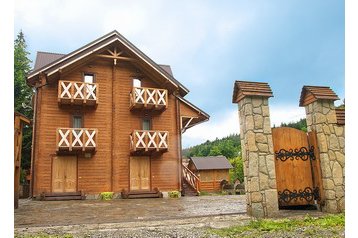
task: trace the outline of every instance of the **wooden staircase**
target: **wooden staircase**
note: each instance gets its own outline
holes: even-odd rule
[[[144,198],[162,198],[163,196],[163,195],[156,187],[154,190],[150,191],[132,191],[122,190],[121,194],[122,198],[127,199]]]
[[[182,196],[198,196],[200,192],[200,179],[188,168],[184,165],[182,165],[182,193],[181,191]]]
[[[56,201],[75,200],[84,200],[85,198],[84,193],[83,195],[81,191],[77,192],[73,192],[57,193],[42,193],[40,199],[40,200],[49,201]]]

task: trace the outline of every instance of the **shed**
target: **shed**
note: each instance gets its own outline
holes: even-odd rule
[[[200,178],[200,191],[215,192],[221,191],[221,187],[220,184],[223,179],[229,181],[229,169],[233,168],[233,167],[225,156],[219,155],[221,156],[194,157],[190,157],[188,168]]]

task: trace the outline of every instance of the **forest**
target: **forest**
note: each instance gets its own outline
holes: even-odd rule
[[[242,183],[244,178],[243,169],[243,163],[241,153],[241,143],[239,134],[232,134],[228,136],[220,139],[216,138],[215,140],[211,141],[207,140],[207,141],[201,144],[187,148],[183,149],[182,154],[187,157],[198,156],[204,157],[209,156],[224,155],[230,162],[234,168],[230,170],[230,179],[232,183],[238,178]],[[280,127],[290,127],[305,131],[306,133],[307,129],[306,119],[303,118],[296,122],[282,123],[281,122]]]

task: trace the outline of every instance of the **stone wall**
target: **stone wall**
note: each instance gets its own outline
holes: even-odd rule
[[[323,188],[325,200],[325,204],[321,205],[323,211],[335,213],[344,211],[345,204],[344,199],[345,195],[345,130],[344,126],[338,126],[337,123],[335,108],[334,104],[332,100],[318,100],[306,106],[305,105],[306,113],[307,129],[310,131],[315,130],[317,133],[317,138],[320,154],[320,160],[321,164]]]
[[[241,138],[242,156],[244,164],[244,175],[247,204],[247,210],[248,214],[257,217],[267,217],[274,216],[278,210],[278,204],[275,169],[274,156],[268,101],[267,97],[258,97],[246,97],[239,101],[240,134]]]

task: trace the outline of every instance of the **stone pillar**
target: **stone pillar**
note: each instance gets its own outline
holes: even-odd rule
[[[322,176],[323,195],[325,200],[321,205],[322,211],[332,213],[343,212],[345,205],[344,199],[345,195],[345,184],[344,180],[345,176],[345,147],[344,126],[337,125],[336,111],[335,110],[334,101],[340,98],[328,87],[322,87],[304,86],[301,95],[300,106],[304,106],[306,111],[307,131],[316,131],[320,157],[320,161]]]
[[[276,215],[278,208],[278,199],[277,194],[274,155],[268,101],[268,97],[272,96],[271,90],[268,84],[251,82],[236,81],[234,91],[233,102],[238,103],[239,109],[240,132],[242,155],[244,166],[244,171],[245,189],[247,201],[247,213],[255,217],[270,217]]]

